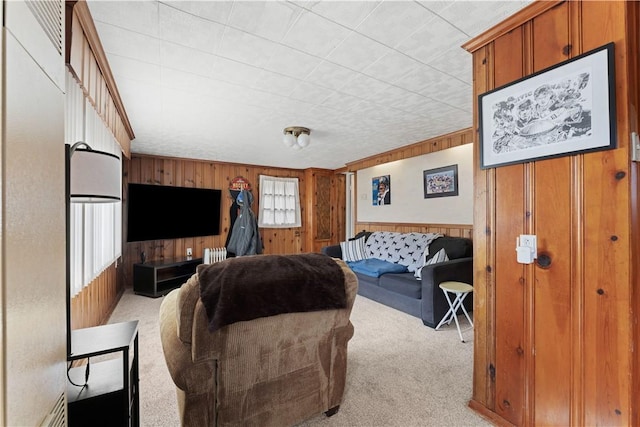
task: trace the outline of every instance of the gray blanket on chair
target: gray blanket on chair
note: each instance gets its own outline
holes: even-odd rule
[[[224,326],[237,322],[291,312],[303,312],[342,308],[346,307],[345,278],[342,269],[332,258],[321,254],[302,254],[298,255],[260,255],[231,258],[219,263],[198,266],[197,271],[200,289],[200,297],[204,305],[209,321],[209,330],[212,332]]]

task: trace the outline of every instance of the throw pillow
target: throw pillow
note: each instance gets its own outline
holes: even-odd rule
[[[350,241],[345,241],[340,243],[341,248],[342,252],[342,259],[347,262],[359,261],[367,258],[365,251],[365,237],[363,237],[358,239]]]
[[[418,279],[416,280],[421,280],[421,273],[424,266],[430,265],[442,262],[449,261],[449,259],[444,248],[442,248],[431,257],[430,259],[426,260],[428,256],[428,252],[426,249],[424,257],[425,261],[422,267],[415,270],[414,276]]]

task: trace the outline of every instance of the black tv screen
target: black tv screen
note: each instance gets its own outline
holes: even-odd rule
[[[221,190],[211,189],[193,188],[131,183],[128,187],[127,242],[207,236],[220,234]]]

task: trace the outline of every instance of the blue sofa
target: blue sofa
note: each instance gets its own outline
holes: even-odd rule
[[[383,273],[377,278],[354,270],[359,280],[358,294],[421,319],[424,325],[435,328],[448,310],[449,306],[443,292],[438,285],[444,281],[459,281],[473,285],[473,274],[472,241],[466,238],[443,236],[435,239],[428,245],[429,253],[427,260],[443,248],[450,260],[423,266],[421,280],[417,280],[413,272],[393,273]],[[341,246],[337,245],[322,247],[322,253],[335,258],[343,258]],[[467,311],[471,312],[473,304],[473,292],[466,297],[464,304]],[[363,237],[368,240],[373,233],[367,232],[361,232],[353,238]]]

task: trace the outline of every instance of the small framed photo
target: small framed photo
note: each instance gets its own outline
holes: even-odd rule
[[[372,180],[372,200],[373,206],[391,205],[391,184],[390,175],[383,175],[385,176],[374,177]]]
[[[423,171],[424,198],[429,198],[453,196],[458,196],[458,164]]]
[[[479,95],[480,153],[482,169],[568,155],[616,148],[616,118],[614,55],[614,44],[610,43],[601,47],[483,94]]]

